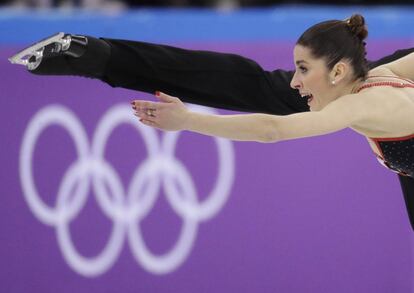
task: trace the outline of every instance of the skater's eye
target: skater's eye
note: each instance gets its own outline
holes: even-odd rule
[[[307,68],[303,66],[299,66],[299,69],[301,73],[306,73],[307,72]]]

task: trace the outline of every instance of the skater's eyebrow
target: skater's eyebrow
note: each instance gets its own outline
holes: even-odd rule
[[[299,65],[303,63],[306,64],[308,64],[308,62],[304,60],[298,60],[295,62],[297,66],[298,65]]]

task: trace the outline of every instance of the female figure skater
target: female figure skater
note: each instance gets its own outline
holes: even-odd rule
[[[411,224],[414,230],[414,81],[414,52],[393,62],[368,70],[364,40],[368,34],[363,16],[357,14],[345,21],[333,20],[319,23],[306,30],[298,40],[294,49],[294,60],[296,70],[290,84],[302,97],[306,97],[311,112],[300,113],[284,116],[261,114],[227,115],[212,115],[190,112],[178,98],[157,92],[160,102],[155,102],[136,100],[132,102],[132,106],[141,122],[146,125],[165,130],[188,130],[207,135],[218,136],[234,140],[268,142],[272,142],[331,133],[348,127],[366,137],[371,148],[380,161],[391,170],[398,173],[408,210]]]
[[[305,98],[301,98],[300,93],[308,93],[302,89],[297,90],[290,87],[289,83],[292,79],[294,72],[281,70],[265,71],[255,62],[238,55],[204,51],[194,51],[168,46],[127,40],[111,39],[99,39],[94,37],[61,33],[45,39],[30,46],[8,59],[13,63],[25,65],[30,73],[38,75],[74,75],[98,79],[114,87],[120,87],[152,93],[157,90],[163,91],[178,96],[185,102],[233,110],[282,115],[310,111]],[[414,183],[412,178],[399,176],[402,186],[411,222],[414,228]],[[414,52],[414,48],[400,50],[375,62],[368,62],[368,66],[372,69],[391,62]],[[301,123],[291,126],[305,131],[306,124]],[[314,95],[312,103],[319,102]],[[291,117],[287,121],[296,122]],[[376,81],[371,78],[367,82]],[[295,77],[300,77],[300,71]],[[306,66],[300,70],[306,70]]]

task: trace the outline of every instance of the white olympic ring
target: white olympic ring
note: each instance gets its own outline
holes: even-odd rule
[[[75,114],[63,106],[53,105],[43,108],[33,117],[24,133],[20,155],[20,177],[24,196],[33,214],[43,223],[56,228],[58,243],[63,255],[69,266],[81,275],[92,277],[104,273],[113,265],[120,253],[126,236],[134,257],[147,271],[156,274],[165,274],[173,271],[184,262],[190,252],[197,234],[198,223],[210,219],[218,213],[227,200],[234,180],[234,152],[232,142],[219,138],[215,139],[218,150],[219,172],[214,188],[204,201],[199,202],[196,189],[190,171],[175,157],[174,150],[179,136],[179,132],[167,132],[160,145],[156,131],[137,122],[128,105],[123,104],[112,107],[99,122],[90,147],[85,130]],[[58,189],[56,207],[52,208],[42,201],[35,184],[32,172],[32,162],[35,145],[43,130],[54,123],[67,130],[75,143],[78,159],[70,165],[65,173]],[[113,221],[113,228],[108,242],[98,256],[90,258],[80,255],[72,242],[68,224],[75,219],[87,201],[88,192],[92,186],[98,204],[105,215]],[[141,233],[139,222],[149,214],[158,197],[159,191],[163,187],[168,202],[176,213],[183,218],[183,227],[180,236],[171,250],[163,255],[154,255],[148,250]],[[104,154],[106,144],[113,130],[121,124],[131,124],[142,135],[147,151],[147,157],[135,170],[128,188],[124,190],[119,174],[105,159]],[[195,110],[214,114],[213,110],[198,106],[189,106]]]

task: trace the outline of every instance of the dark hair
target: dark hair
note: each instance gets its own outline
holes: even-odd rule
[[[356,79],[360,78],[365,79],[368,72],[368,66],[366,58],[365,44],[364,40],[368,34],[363,15],[355,14],[348,19],[344,20],[330,20],[319,23],[309,28],[301,35],[296,44],[301,45],[310,49],[314,57],[319,58],[325,58],[328,68],[332,69],[334,65],[342,59],[348,59],[353,67]]]

